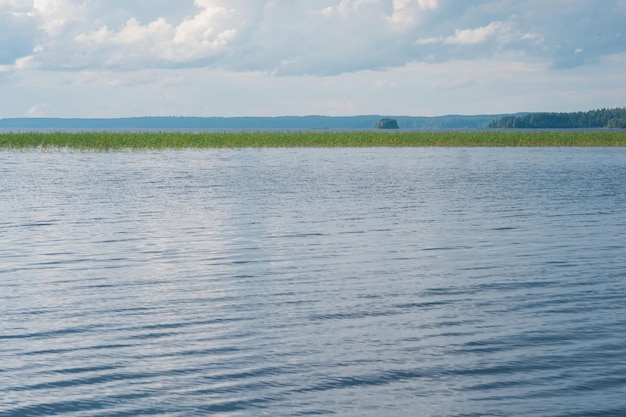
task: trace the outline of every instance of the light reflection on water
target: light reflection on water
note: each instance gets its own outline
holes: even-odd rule
[[[626,413],[626,353],[621,336],[624,330],[626,250],[626,152],[621,149],[454,149],[420,148],[412,149],[265,149],[98,153],[64,152],[0,152],[0,309],[0,416],[33,415],[109,416],[114,415],[343,415],[621,415]]]

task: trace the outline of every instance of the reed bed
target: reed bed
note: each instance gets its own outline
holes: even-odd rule
[[[211,132],[197,133],[175,132],[48,132],[0,133],[0,149],[68,149],[105,151],[114,150],[185,149],[266,147],[559,147],[563,146],[592,147],[626,147],[626,131],[599,130],[595,131],[494,131],[306,131],[256,132]]]

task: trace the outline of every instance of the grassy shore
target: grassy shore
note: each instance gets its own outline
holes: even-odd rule
[[[64,149],[91,150],[159,149],[273,147],[554,147],[569,146],[592,147],[626,146],[626,131],[599,130],[595,131],[495,131],[434,131],[430,132],[412,131],[305,131],[283,132],[221,132],[199,133],[165,132],[86,132],[73,133],[61,132],[44,133],[38,132],[16,133],[0,133],[0,149]]]

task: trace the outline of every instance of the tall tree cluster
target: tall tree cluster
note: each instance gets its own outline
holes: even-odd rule
[[[626,108],[615,108],[611,109],[601,109],[584,112],[560,113],[533,113],[521,115],[507,116],[501,118],[493,121],[489,124],[489,128],[532,128],[536,129],[547,128],[626,128]]]

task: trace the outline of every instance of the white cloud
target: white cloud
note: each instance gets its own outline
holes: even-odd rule
[[[0,10],[6,13],[19,13],[24,12],[28,10],[32,7],[33,0],[0,0]]]
[[[203,9],[197,14],[174,26],[163,17],[143,25],[133,16],[118,31],[112,30],[105,26],[87,33],[81,33],[74,38],[85,55],[90,55],[92,60],[105,59],[101,65],[132,68],[142,64],[155,65],[155,63],[181,63],[211,57],[223,51],[237,36],[242,20],[236,9],[217,6],[208,0],[198,0],[194,3]]]
[[[338,4],[324,8],[321,12],[326,15],[331,15],[335,13],[342,15],[348,15],[357,11],[361,7],[365,5],[380,5],[380,0],[340,0]],[[275,2],[274,5],[275,8]]]
[[[453,45],[473,45],[483,43],[489,38],[508,30],[508,26],[502,22],[492,22],[485,26],[473,29],[457,29],[454,34],[445,38],[443,42],[444,44]]]
[[[41,117],[45,116],[45,110],[50,106],[46,103],[40,103],[36,105],[31,107],[27,110],[27,111],[25,115],[28,117]]]
[[[543,42],[543,40],[544,40],[542,36],[536,33],[532,33],[530,32],[522,35],[521,38],[523,40],[529,40],[534,41],[538,43]]]
[[[393,8],[393,12],[391,16],[391,23],[396,26],[398,26],[403,29],[409,28],[419,24],[421,19],[424,19],[426,15],[425,11],[431,11],[437,9],[439,5],[439,0],[393,0],[392,4]]]
[[[49,35],[53,36],[58,35],[62,28],[69,22],[83,15],[82,7],[69,0],[33,0],[32,15],[39,21],[40,27],[44,29]]]
[[[438,8],[440,0],[418,0],[418,3],[422,9],[427,10],[433,10]]]
[[[431,37],[418,39],[415,44],[422,45],[426,45],[442,43],[443,42],[445,38],[441,36],[437,36],[439,37]]]
[[[329,74],[400,66],[415,61],[435,62],[468,57],[469,53],[463,46],[472,46],[474,56],[520,53],[539,59],[551,59],[556,67],[573,66],[595,61],[600,57],[626,49],[619,36],[626,9],[619,0],[604,0],[601,6],[589,0],[551,5],[539,0],[512,2],[501,0],[480,0],[473,2],[454,0],[319,0],[179,0],[174,7],[169,0],[152,0],[149,8],[144,0],[109,1],[99,0],[0,0],[0,10],[7,11],[1,25],[12,29],[0,34],[0,65],[8,65],[29,55],[43,68],[71,70],[90,68],[111,68],[135,70],[147,67],[198,67],[211,66],[240,71],[255,70],[278,74]],[[546,12],[539,14],[533,12],[541,5]],[[577,49],[585,50],[585,54],[571,53]],[[42,45],[38,52],[32,52],[35,45]],[[589,36],[600,32],[603,36]]]
[[[38,65],[33,56],[27,56],[17,59],[15,62],[14,68],[17,70],[21,70],[30,69],[36,68]]]

